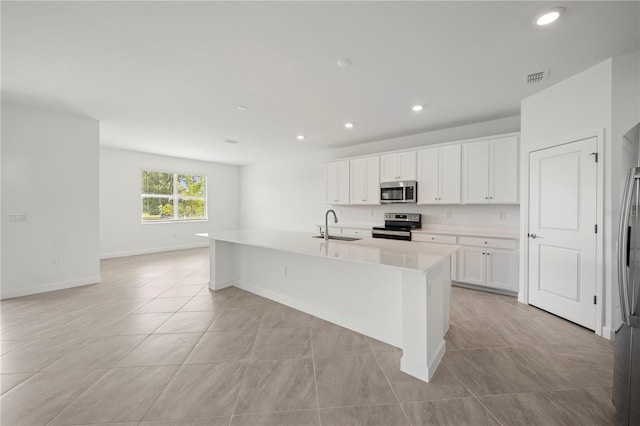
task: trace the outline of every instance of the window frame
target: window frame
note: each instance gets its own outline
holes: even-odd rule
[[[142,225],[164,223],[208,222],[208,176],[198,173],[176,172],[164,170],[150,169],[145,169],[141,168],[139,176],[140,180],[140,186],[139,190],[140,196],[140,220]],[[173,176],[172,186],[173,188],[173,194],[147,194],[143,193],[144,182],[142,177],[144,172],[170,174]],[[153,198],[168,199],[173,202],[173,214],[171,219],[143,220],[143,210],[144,206],[143,201],[146,198]],[[178,176],[187,175],[198,176],[204,179],[204,185],[203,196],[180,195],[178,189]],[[204,218],[195,218],[181,219],[179,215],[179,202],[182,200],[204,200]]]

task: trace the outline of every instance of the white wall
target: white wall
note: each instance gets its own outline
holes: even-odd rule
[[[519,116],[502,119],[354,146],[346,148],[327,150],[315,154],[248,165],[241,168],[241,228],[266,228],[287,229],[313,232],[315,224],[323,223],[325,210],[330,207],[325,204],[325,163],[335,159],[460,140],[511,132],[519,130]],[[517,227],[519,219],[519,206],[468,206],[404,206],[392,205],[388,206],[335,206],[339,220],[344,223],[379,224],[383,223],[383,213],[395,211],[423,213],[423,223],[454,224],[474,224],[488,226],[502,226]],[[499,219],[500,212],[505,212],[505,219]],[[448,210],[452,213],[450,218],[445,217]]]
[[[239,167],[212,163],[102,147],[100,151],[100,256],[104,258],[178,249],[208,245],[209,241],[193,234],[226,229],[236,229],[239,225]],[[141,200],[140,195],[142,170],[152,170],[183,173],[201,174],[207,177],[208,201],[208,221],[203,221],[168,223],[141,223]]]
[[[604,162],[604,227],[603,231],[604,275],[603,328],[595,331],[611,338],[619,320],[618,308],[616,255],[617,251],[617,228],[621,189],[624,171],[634,159],[624,159],[621,136],[636,123],[638,116],[638,51],[628,55],[609,59],[572,77],[523,100],[521,107],[521,194],[525,194],[528,187],[527,169],[529,152],[534,149],[562,141],[567,142],[602,130],[604,137],[604,155],[600,157]],[[521,197],[521,258],[520,279],[521,285],[527,281],[527,237],[528,205],[526,197]]]
[[[99,278],[99,210],[98,206],[99,124],[96,120],[2,101],[2,180],[2,200],[1,215],[2,237],[2,272],[1,297],[6,298],[98,282]],[[26,213],[26,222],[10,222],[10,214]]]

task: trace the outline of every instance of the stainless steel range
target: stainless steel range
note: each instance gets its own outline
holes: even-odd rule
[[[372,232],[372,238],[380,238],[404,240],[411,241],[411,230],[421,228],[421,214],[409,213],[385,213],[384,217],[385,222],[384,226],[373,227]]]

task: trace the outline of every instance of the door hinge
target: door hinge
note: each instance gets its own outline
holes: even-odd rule
[[[595,163],[596,162],[597,164],[598,160],[598,153],[596,152],[594,152],[589,155],[592,155],[594,156]]]
[[[596,233],[597,235],[598,230],[598,226],[596,223],[594,226],[594,233]]]
[[[595,294],[593,297],[593,303],[594,305],[597,304],[597,297]]]

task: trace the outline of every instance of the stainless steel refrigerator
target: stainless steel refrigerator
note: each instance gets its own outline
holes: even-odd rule
[[[640,425],[640,166],[629,169],[623,197],[619,234],[618,267],[618,281],[621,305],[621,310],[623,323],[615,334],[613,400],[616,410],[616,424],[621,425]]]

